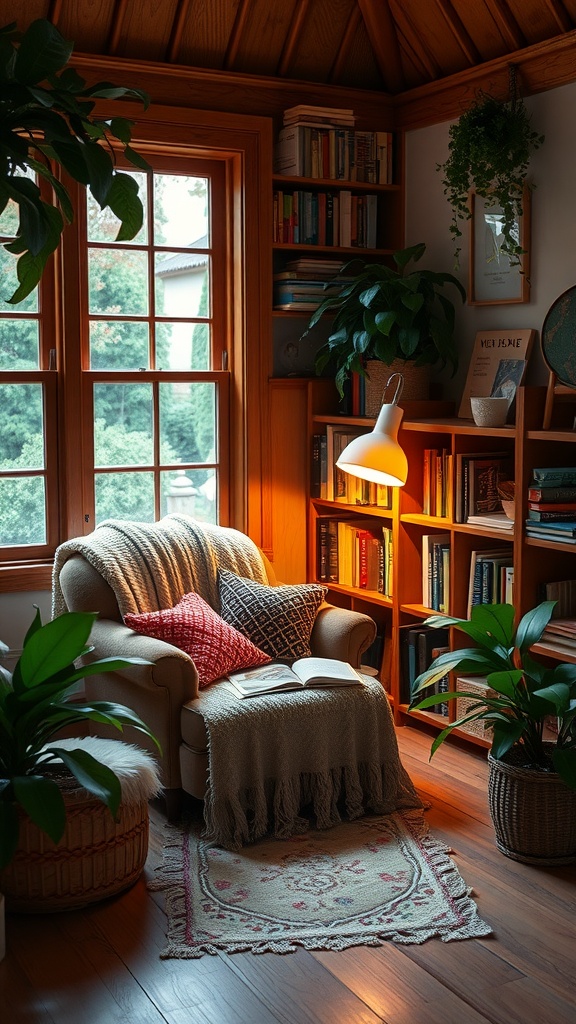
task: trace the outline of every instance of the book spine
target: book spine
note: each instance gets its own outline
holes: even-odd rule
[[[534,483],[539,484],[555,485],[559,487],[564,487],[568,486],[572,487],[576,487],[576,467],[543,467],[533,469],[533,479]]]
[[[537,522],[552,522],[556,521],[565,522],[576,522],[576,511],[571,512],[566,510],[550,511],[542,511],[529,508],[528,513],[528,519]]]
[[[576,502],[576,487],[530,487],[528,491],[528,501],[533,502],[559,503],[566,502]]]
[[[326,519],[318,519],[318,579],[322,582],[328,581],[329,577],[328,552],[328,523]]]
[[[314,434],[312,438],[312,459],[311,466],[310,493],[312,498],[321,498],[321,467],[320,454],[321,434]]]

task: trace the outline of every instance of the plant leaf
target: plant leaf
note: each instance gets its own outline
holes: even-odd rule
[[[31,23],[22,36],[14,67],[14,76],[16,80],[24,84],[38,83],[53,75],[68,62],[72,53],[73,44],[65,40],[57,29],[48,21],[44,19],[38,19]]]
[[[555,770],[560,775],[563,780],[571,789],[576,790],[576,748],[566,749],[556,747],[553,752],[552,757]]]
[[[85,647],[97,614],[90,613],[69,612],[50,621],[28,638],[19,660],[22,685],[28,689],[35,687],[69,666],[80,654]]]
[[[64,832],[66,820],[66,814],[64,802],[60,788],[54,780],[41,775],[14,776],[12,783],[15,798],[32,820],[42,831],[46,832],[55,844],[61,839]]]
[[[115,817],[116,816],[121,798],[121,787],[118,777],[108,766],[100,762],[86,751],[79,748],[71,749],[55,747],[48,748],[48,753],[53,753],[63,761],[81,785],[104,803]]]
[[[535,608],[525,614],[519,623],[516,634],[516,645],[521,653],[527,650],[540,639],[544,629],[551,619],[556,602],[554,601],[544,601]]]

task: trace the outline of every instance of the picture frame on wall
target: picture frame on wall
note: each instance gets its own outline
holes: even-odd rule
[[[501,249],[502,237],[499,230],[502,219],[502,208],[498,205],[490,205],[485,198],[473,192],[470,197],[471,220],[468,304],[473,305],[490,305],[524,303],[529,301],[530,291],[530,217],[531,211],[530,190],[525,187],[522,200],[522,213],[516,223],[517,237],[521,246],[525,251],[515,266]]]

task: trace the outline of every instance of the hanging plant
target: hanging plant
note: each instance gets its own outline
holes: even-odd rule
[[[530,155],[544,143],[544,136],[533,130],[527,110],[522,100],[517,94],[515,68],[510,68],[510,101],[503,102],[486,93],[480,93],[475,103],[450,128],[449,157],[445,163],[436,167],[443,175],[442,183],[453,212],[450,228],[456,247],[455,254],[457,260],[461,249],[458,240],[462,235],[460,220],[470,218],[469,194],[472,189],[487,201],[488,206],[500,206],[502,213],[502,252],[509,257],[511,265],[518,265],[524,252],[518,236],[517,222],[522,213],[522,196],[526,181]]]

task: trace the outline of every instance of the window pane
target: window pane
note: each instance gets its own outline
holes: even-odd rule
[[[7,302],[18,286],[18,282],[16,270],[17,258],[0,246],[0,311],[12,312],[16,310],[23,313],[38,312],[38,289],[36,288],[22,301],[15,306]]]
[[[0,479],[0,545],[11,546],[46,544],[45,482],[43,477],[21,477],[15,478],[7,477]]]
[[[160,384],[160,457],[163,464],[186,463],[215,463],[216,438],[215,383],[189,383]]]
[[[161,473],[161,516],[175,512],[187,514],[199,520],[215,524],[217,523],[217,483],[216,470],[212,468],[204,470],[194,470],[190,469]]]
[[[208,179],[180,175],[154,174],[154,244],[184,247],[193,246],[204,247],[208,246]]]
[[[87,189],[87,205],[88,241],[111,242],[115,241],[120,226],[120,222],[108,207],[102,211],[88,189]],[[138,183],[138,193],[144,208],[144,218],[143,225],[139,233],[130,242],[147,243],[147,176],[143,172],[123,170],[122,172],[133,178]]]
[[[151,465],[153,460],[152,421],[152,387],[148,384],[94,384],[95,453],[95,463],[96,467],[138,465]]]
[[[21,369],[28,370],[39,368],[39,327],[37,319],[11,318],[0,318],[0,369],[13,371]]]
[[[193,254],[177,253],[172,255],[165,253],[157,253],[155,261],[155,277],[156,309],[157,315],[183,317],[206,317],[210,316],[209,299],[210,292],[209,281],[210,259],[204,254]]]
[[[0,384],[0,469],[44,469],[43,412],[42,384]]]
[[[147,257],[145,252],[117,249],[90,249],[89,254],[89,312],[94,313],[120,315],[148,315]]]
[[[210,325],[206,323],[175,323],[163,322],[156,325],[156,365],[164,369],[187,370],[209,370],[211,366],[210,337]]]
[[[144,322],[120,321],[91,321],[90,326],[90,364],[92,369],[119,369],[132,370],[142,368],[149,368],[149,335],[148,324]]]
[[[125,520],[137,520],[143,522],[153,522],[155,518],[154,509],[154,478],[151,472],[128,472],[124,473],[109,473],[97,474],[95,478],[95,508],[96,522],[99,523],[110,518]]]

